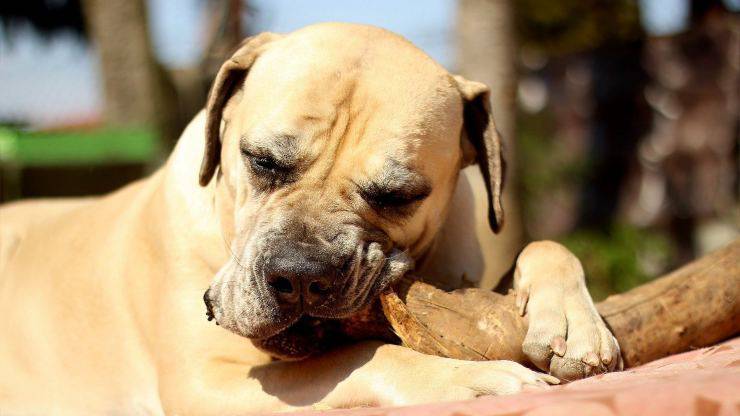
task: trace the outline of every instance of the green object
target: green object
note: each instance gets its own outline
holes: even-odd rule
[[[518,0],[516,4],[517,27],[520,41],[524,47],[538,50],[549,56],[575,54],[596,50],[600,48],[629,44],[644,38],[644,33],[640,23],[639,4],[633,0],[614,0],[610,1],[594,0],[560,0],[556,2],[551,0]]]
[[[0,127],[0,163],[14,165],[18,167],[61,166],[81,166],[138,163],[146,164],[151,162],[161,155],[159,140],[155,132],[147,129],[106,129],[78,132],[26,132]]]
[[[626,224],[615,224],[608,230],[579,230],[561,239],[562,243],[572,251],[582,262],[591,294],[597,302],[610,294],[624,292],[649,281],[655,276],[662,274],[669,269],[673,259],[675,250],[670,241],[664,234],[648,229],[642,229]]]

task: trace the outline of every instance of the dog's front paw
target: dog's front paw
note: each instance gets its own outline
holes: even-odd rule
[[[599,315],[586,288],[583,269],[577,258],[561,245],[547,241],[530,244],[523,252],[517,264],[516,275],[517,306],[522,315],[526,313],[529,319],[529,327],[523,345],[523,351],[536,366],[563,380],[573,380],[617,369],[622,369],[623,365],[618,343]]]
[[[540,389],[552,384],[558,384],[560,380],[544,373],[534,371],[512,361],[500,360],[496,361],[473,362],[469,361],[458,361],[459,365],[455,363],[451,384],[466,390],[473,397],[485,395],[505,395],[518,393],[527,389]]]
[[[397,380],[396,386],[400,387],[393,401],[393,405],[407,405],[431,402],[467,400],[486,395],[506,395],[518,393],[524,390],[542,389],[548,385],[560,383],[558,379],[549,375],[534,371],[512,361],[467,361],[429,356],[428,364],[411,372],[411,377],[406,381]]]

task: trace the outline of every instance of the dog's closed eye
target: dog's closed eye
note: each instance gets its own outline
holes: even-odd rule
[[[242,147],[241,151],[247,161],[251,172],[259,179],[265,182],[268,187],[274,187],[294,180],[295,169],[295,165],[289,163],[276,157],[268,151],[261,149],[254,150]]]
[[[428,186],[389,187],[381,183],[373,182],[367,182],[362,184],[357,184],[358,188],[358,192],[365,202],[372,208],[374,212],[388,219],[396,218],[400,219],[409,217],[415,212],[419,205],[431,192],[431,188]]]
[[[372,208],[381,213],[387,213],[409,215],[418,204],[430,195],[432,189],[428,181],[423,175],[395,160],[389,159],[386,163],[381,173],[371,180],[355,183],[361,196]]]
[[[291,167],[282,165],[280,162],[271,155],[267,154],[255,154],[245,149],[244,154],[249,162],[251,168],[257,173],[261,173],[276,174],[288,172],[293,169]]]
[[[360,187],[360,193],[365,201],[376,209],[393,208],[401,208],[423,200],[429,195],[430,190],[427,188],[419,190],[409,189],[388,189],[376,183],[370,183]]]
[[[248,165],[252,174],[274,186],[293,181],[300,161],[298,156],[296,140],[295,136],[283,134],[266,137],[262,140],[251,141],[245,136],[240,137],[240,150]]]

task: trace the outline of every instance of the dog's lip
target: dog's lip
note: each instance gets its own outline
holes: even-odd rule
[[[329,322],[334,322],[349,317],[366,307],[369,305],[362,305],[362,306],[346,310],[344,313],[336,313],[334,308],[325,310],[328,313],[319,313],[322,311],[310,312],[305,310],[297,315],[286,327],[281,324],[275,326],[278,330],[265,336],[255,337],[251,339],[263,341],[275,337],[283,335],[287,336],[292,332],[296,331],[298,333],[305,331],[307,327]]]
[[[300,314],[296,320],[289,325],[285,327],[283,327],[279,330],[271,334],[252,339],[260,340],[264,340],[279,335],[283,334],[296,329],[300,327],[310,321],[314,319],[319,319],[317,318],[313,318],[309,316],[304,314]]]
[[[210,298],[210,288],[205,291],[203,296],[203,300],[206,306],[206,316],[208,321],[210,321],[215,320],[215,315],[213,310],[213,306],[212,302]],[[217,319],[215,323],[218,325]]]
[[[285,325],[281,323],[275,325],[275,331],[267,332],[267,335],[263,335],[258,337],[252,337],[252,339],[263,340],[287,333],[294,330],[300,330],[301,328],[309,323],[327,319],[337,319],[334,317],[316,316],[306,313],[299,313],[295,318],[291,319],[289,324]]]
[[[241,336],[252,339],[265,339],[276,335],[288,329],[301,319],[304,314],[302,312],[294,313],[283,313],[278,320],[274,320],[256,329],[251,333],[245,333],[240,330],[235,331]],[[219,306],[215,304],[210,295],[210,288],[203,294],[203,300],[206,307],[206,317],[208,321],[214,321],[216,325],[223,325],[219,320],[219,316],[218,312]],[[233,331],[234,329],[229,329]]]
[[[271,336],[252,340],[254,345],[276,358],[289,361],[300,360],[325,350],[329,344],[338,342],[340,335],[338,320],[315,318],[304,314],[290,326]]]
[[[270,325],[261,329],[259,334],[255,334],[255,336],[247,336],[247,338],[254,339],[264,340],[275,336],[287,331],[300,321],[303,315],[304,314],[296,314],[295,316],[288,319],[283,322],[270,322]]]

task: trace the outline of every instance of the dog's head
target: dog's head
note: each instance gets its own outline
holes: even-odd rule
[[[503,166],[501,144],[491,116],[487,86],[452,75],[403,38],[375,27],[341,24],[321,24],[286,35],[264,33],[247,40],[219,70],[207,103],[206,143],[200,178],[203,187],[215,179],[217,207],[233,257],[218,273],[205,296],[209,311],[221,326],[248,338],[265,339],[286,330],[303,315],[322,318],[345,317],[365,306],[385,288],[413,267],[414,260],[426,252],[442,223],[461,167],[477,162],[483,171],[490,198],[490,224],[496,232],[502,224],[501,186]]]

